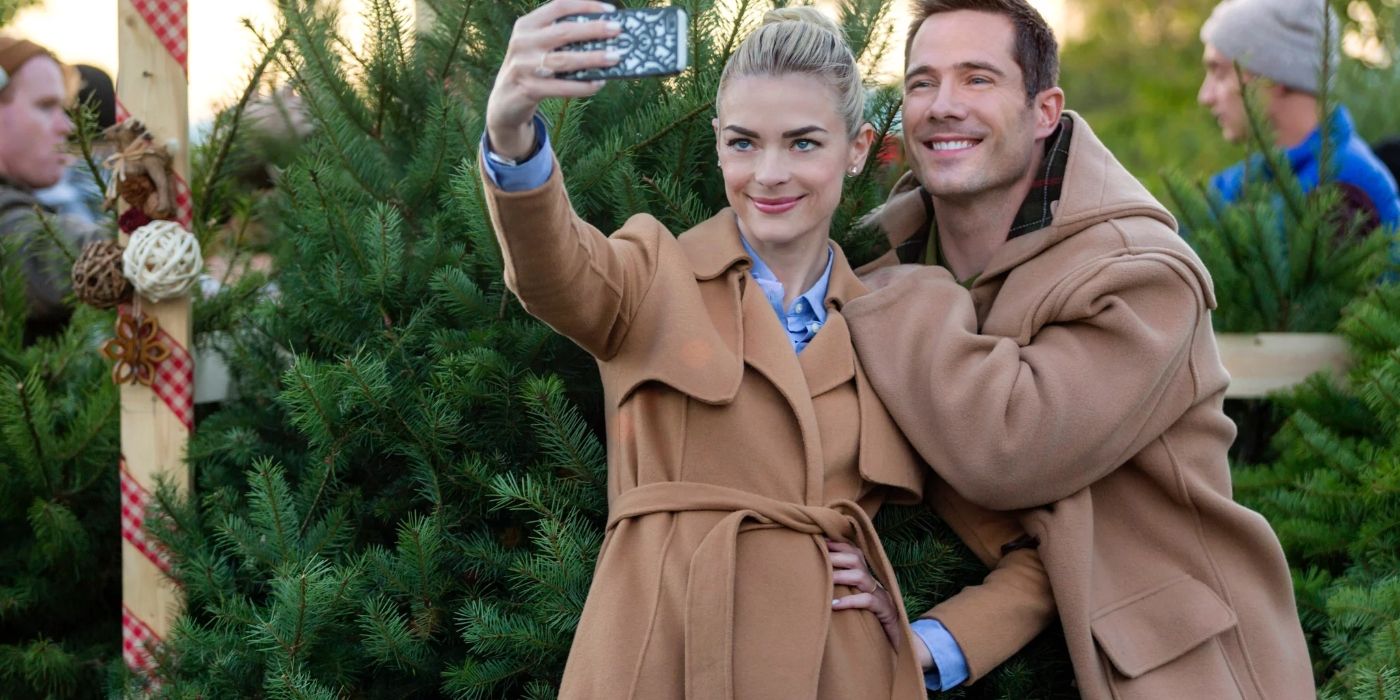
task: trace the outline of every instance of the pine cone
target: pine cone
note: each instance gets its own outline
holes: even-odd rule
[[[147,201],[155,194],[156,188],[150,177],[144,174],[129,174],[118,182],[117,186],[120,197],[130,206],[141,210],[150,216],[151,212],[147,211],[153,203]]]

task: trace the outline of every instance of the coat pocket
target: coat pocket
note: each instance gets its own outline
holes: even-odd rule
[[[1203,673],[1213,676],[1230,687],[1235,687],[1232,674],[1220,648],[1213,638],[1237,625],[1237,616],[1208,586],[1186,573],[1158,587],[1129,597],[1096,612],[1091,622],[1092,635],[1105,656],[1120,675],[1128,679],[1136,679],[1171,662],[1191,655],[1194,666],[1206,665],[1189,671],[1196,679],[1180,679],[1193,685],[1210,679],[1198,677]],[[1206,651],[1209,658],[1194,658],[1202,655],[1191,652],[1211,641]],[[1230,696],[1238,696],[1238,688]]]

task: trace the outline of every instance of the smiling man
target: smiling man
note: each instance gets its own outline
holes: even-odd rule
[[[1110,153],[1080,116],[1063,110],[1055,39],[1039,14],[1023,0],[921,0],[907,45],[903,125],[912,172],[872,219],[888,234],[893,248],[865,279],[879,291],[847,303],[844,314],[873,385],[907,437],[936,472],[965,498],[987,508],[1019,511],[1050,577],[1081,695],[1091,700],[1238,698],[1281,700],[1314,697],[1309,661],[1282,548],[1265,519],[1233,501],[1227,451],[1236,430],[1221,408],[1229,378],[1219,359],[1209,317],[1215,302],[1209,274],[1176,232],[1174,219]],[[955,640],[968,633],[947,624]]]
[[[58,249],[60,242],[74,256],[85,243],[102,237],[103,230],[75,216],[60,216],[39,204],[33,191],[59,182],[67,163],[66,145],[73,126],[66,113],[67,92],[64,72],[58,61],[44,48],[29,41],[0,36],[0,246],[0,254],[21,256],[30,303],[25,329],[26,340],[53,332],[62,326],[70,313],[62,301],[70,289],[69,258]]]

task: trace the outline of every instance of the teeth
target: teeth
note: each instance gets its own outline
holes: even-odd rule
[[[973,141],[968,141],[956,141],[934,142],[931,145],[933,150],[938,151],[954,150],[970,148],[977,144]]]

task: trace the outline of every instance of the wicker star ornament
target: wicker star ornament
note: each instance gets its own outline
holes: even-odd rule
[[[115,337],[105,342],[102,348],[103,355],[115,362],[111,374],[113,382],[119,384],[126,383],[151,385],[158,365],[170,357],[171,351],[159,337],[160,330],[156,317],[150,316],[119,313],[115,328]]]

